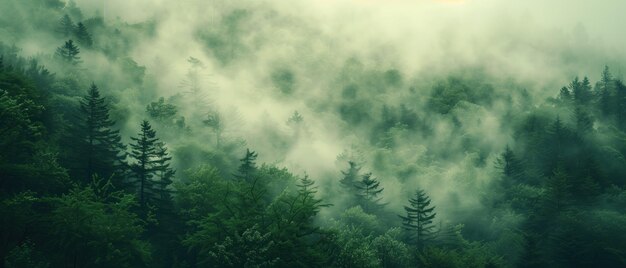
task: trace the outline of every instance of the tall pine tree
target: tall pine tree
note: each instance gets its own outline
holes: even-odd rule
[[[112,178],[114,186],[119,189],[124,187],[123,181],[126,174],[127,166],[125,161],[126,157],[126,146],[121,142],[121,138],[118,130],[113,129],[115,122],[109,118],[109,109],[105,98],[101,96],[98,87],[92,83],[86,96],[83,97],[80,103],[80,109],[79,120],[75,128],[73,129],[70,142],[74,143],[72,155],[69,160],[74,164],[71,170],[73,176],[78,177],[87,183],[91,182],[91,176],[96,175],[107,179]]]
[[[414,197],[409,199],[409,206],[403,206],[406,212],[406,216],[399,216],[403,221],[403,227],[408,234],[408,240],[414,244],[419,250],[422,250],[426,244],[434,239],[435,233],[433,221],[436,215],[434,211],[434,206],[431,206],[431,201],[428,195],[423,190],[419,189],[416,192]]]
[[[56,56],[58,57],[65,62],[70,64],[72,65],[76,65],[80,63],[81,61],[79,56],[77,55],[80,53],[80,49],[76,46],[72,40],[69,40],[65,42],[63,46],[57,48],[56,52]]]
[[[159,141],[154,131],[148,121],[144,120],[141,124],[141,128],[137,137],[132,137],[131,150],[130,155],[133,160],[131,167],[134,177],[133,186],[136,187],[141,207],[145,207],[148,202],[152,203],[157,197],[155,192],[156,184],[153,178],[160,173],[164,172],[163,168],[169,159],[160,159],[159,156],[164,157],[159,152]]]
[[[363,175],[361,180],[355,186],[358,191],[357,199],[360,206],[362,207],[363,211],[369,214],[372,214],[377,212],[385,206],[385,204],[381,203],[382,197],[379,197],[384,189],[380,187],[380,182],[372,177],[372,173],[368,173]]]
[[[85,25],[81,22],[79,22],[76,27],[75,32],[75,37],[76,35],[78,41],[82,46],[87,47],[91,47],[93,44],[93,40],[91,35],[88,31]]]

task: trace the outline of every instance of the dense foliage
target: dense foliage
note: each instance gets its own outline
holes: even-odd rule
[[[203,62],[189,57],[189,74],[181,79],[184,92],[168,96],[150,89],[155,83],[126,52],[139,35],[153,36],[151,21],[134,25],[119,22],[108,24],[100,17],[85,18],[75,5],[49,0],[30,5],[10,1],[12,5],[42,14],[45,18],[30,22],[58,42],[58,48],[31,58],[23,58],[20,46],[0,44],[0,267],[592,267],[626,267],[626,85],[605,67],[595,85],[587,78],[576,78],[544,100],[532,100],[523,89],[508,96],[495,88],[515,85],[489,81],[489,75],[474,70],[435,79],[424,101],[398,69],[370,70],[349,59],[343,71],[336,76],[338,90],[324,104],[312,103],[319,112],[332,112],[349,132],[365,137],[362,143],[336,157],[341,170],[327,171],[327,179],[296,173],[277,165],[257,162],[265,152],[248,149],[246,141],[232,132],[238,116],[225,114],[207,101],[199,80]],[[251,16],[246,10],[235,10],[222,17],[218,28],[198,34],[224,69],[250,50],[241,40],[240,22]],[[272,136],[270,130],[257,130],[278,148],[269,159],[280,159],[297,140],[312,137],[304,116],[295,110],[285,123],[293,131],[291,136]],[[463,167],[459,189],[477,197],[477,206],[464,207],[457,192],[441,194],[443,180],[432,185],[431,170],[445,169],[449,161]],[[299,93],[299,76],[288,68],[279,68],[268,73],[269,80],[283,99]],[[502,126],[487,131],[509,133],[512,141],[501,147],[492,144],[468,125],[501,117]],[[101,56],[110,62],[110,69],[98,70],[84,67]],[[401,100],[376,99],[381,90],[397,90]],[[436,142],[443,129],[456,139]],[[485,110],[497,111],[503,102],[509,112],[493,115]],[[427,154],[419,144],[421,139],[430,141]],[[491,170],[482,182],[477,172]],[[17,19],[11,25],[26,23]]]

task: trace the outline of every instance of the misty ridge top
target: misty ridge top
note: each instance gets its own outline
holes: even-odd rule
[[[491,0],[441,1],[202,1],[81,1],[31,0],[0,2],[0,210],[2,217],[0,256],[2,267],[577,267],[626,267],[626,205],[626,87],[623,82],[624,38],[618,34],[622,1],[595,2],[567,1],[508,3]]]

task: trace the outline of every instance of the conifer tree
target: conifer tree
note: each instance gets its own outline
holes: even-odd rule
[[[507,145],[504,152],[497,158],[495,163],[496,167],[500,169],[504,178],[503,184],[503,188],[507,189],[511,186],[518,183],[523,183],[525,173],[522,161],[517,157],[511,148]]]
[[[355,186],[358,191],[358,202],[361,206],[364,212],[371,214],[377,212],[384,207],[385,204],[381,203],[382,197],[378,197],[384,189],[380,187],[380,182],[374,178],[372,178],[372,173],[367,173],[362,176],[362,180],[358,182]]]
[[[359,193],[356,187],[361,177],[360,171],[361,167],[353,161],[348,161],[349,167],[347,171],[341,171],[343,178],[339,181],[342,188],[344,192],[343,196],[347,198],[343,203],[347,208],[352,207],[358,204],[358,197]]]
[[[83,97],[80,103],[80,115],[78,124],[73,132],[72,139],[76,144],[77,149],[74,153],[73,161],[80,163],[74,170],[74,174],[89,183],[92,176],[96,174],[104,178],[113,178],[113,185],[118,188],[123,188],[123,180],[126,173],[126,146],[121,142],[121,138],[118,130],[113,129],[115,122],[109,118],[109,109],[105,98],[101,96],[98,87],[92,83],[86,96]]]
[[[238,173],[233,176],[240,181],[252,182],[255,178],[257,169],[256,163],[257,153],[246,148],[246,154],[244,158],[240,159],[241,164],[238,168]]]
[[[172,180],[175,174],[175,170],[171,169],[170,162],[172,158],[167,151],[166,145],[162,142],[157,142],[155,145],[156,148],[155,153],[155,183],[155,192],[156,198],[158,202],[159,207],[163,209],[171,209],[170,205],[172,204],[172,190],[168,188],[172,184]]]
[[[76,36],[79,43],[85,47],[91,47],[93,44],[93,40],[91,35],[88,31],[85,25],[81,22],[79,22],[76,27],[75,32],[75,36]]]
[[[601,80],[600,84],[601,86],[599,99],[600,109],[603,115],[608,116],[612,111],[612,88],[614,84],[612,75],[609,70],[609,66],[605,66],[601,76]]]
[[[574,96],[577,101],[578,104],[585,105],[591,102],[592,95],[591,90],[591,84],[588,78],[589,77],[584,77],[582,82],[580,82],[579,86],[579,90],[576,92],[574,92],[575,96]]]
[[[361,167],[359,167],[359,165],[352,161],[348,161],[349,167],[347,171],[342,171],[343,177],[340,181],[341,185],[346,189],[351,192],[352,192],[361,175],[360,176],[360,171]]]
[[[72,65],[76,65],[80,63],[80,57],[77,55],[80,53],[80,49],[74,44],[72,40],[69,40],[65,42],[63,46],[57,48],[56,52],[56,56],[58,57],[65,62],[70,64]]]
[[[617,126],[619,126],[622,130],[626,130],[626,85],[620,80],[615,80],[615,92],[614,105],[615,117],[617,122]]]
[[[151,191],[154,186],[152,179],[159,170],[156,168],[158,159],[156,159],[158,138],[156,138],[156,133],[152,128],[148,121],[144,120],[141,124],[141,129],[137,137],[130,137],[135,142],[130,144],[131,148],[130,156],[134,159],[134,163],[131,164],[131,169],[134,174],[135,179],[134,184],[138,189],[139,201],[141,206],[144,207],[150,197]]]
[[[592,130],[593,128],[593,120],[591,116],[585,109],[580,107],[576,107],[574,113],[575,111],[574,115],[576,122],[576,129],[579,134],[583,134],[588,132]]]
[[[422,250],[426,244],[434,238],[435,232],[433,222],[436,215],[434,211],[434,206],[430,205],[431,201],[427,194],[419,188],[416,192],[414,197],[409,199],[409,206],[403,206],[406,212],[406,216],[399,216],[403,221],[403,228],[407,231],[409,240],[420,250]]]
[[[69,15],[65,14],[59,21],[58,32],[64,36],[62,37],[69,37],[74,33],[75,27],[75,26],[72,20]]]
[[[548,211],[548,213],[552,213],[561,211],[563,209],[568,205],[571,198],[571,185],[569,176],[565,172],[562,168],[558,167],[554,171],[551,177],[548,178],[547,183],[547,188],[546,203],[544,206]]]

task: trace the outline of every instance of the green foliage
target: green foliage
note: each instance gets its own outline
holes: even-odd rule
[[[141,124],[141,129],[137,137],[130,137],[135,142],[130,144],[131,149],[130,155],[133,161],[130,165],[134,180],[132,182],[139,198],[139,204],[145,209],[148,203],[154,205],[159,204],[169,203],[171,198],[169,186],[172,182],[174,172],[170,167],[169,162],[171,159],[164,144],[156,137],[156,133],[152,128],[149,122],[145,120]]]
[[[93,40],[91,35],[88,31],[86,26],[81,22],[79,22],[76,26],[75,33],[74,33],[79,43],[85,47],[91,47],[93,44]]]
[[[114,184],[118,189],[122,189],[126,186],[123,180],[126,173],[126,147],[121,141],[121,137],[118,130],[113,129],[115,122],[111,120],[107,100],[101,96],[98,88],[93,82],[88,91],[87,95],[82,98],[80,102],[80,112],[76,125],[70,134],[68,144],[71,144],[72,151],[68,157],[68,166],[72,167],[71,172],[73,177],[82,182],[89,182],[92,176],[96,175],[107,178],[112,177],[114,180]]]
[[[284,69],[280,69],[274,71],[271,75],[271,79],[275,87],[279,89],[282,93],[288,95],[293,93],[295,89],[295,75],[290,70]]]
[[[81,61],[79,56],[77,55],[80,53],[80,49],[74,43],[71,39],[67,41],[66,41],[63,46],[57,48],[55,55],[66,64],[74,65],[78,65]]]
[[[17,246],[10,251],[4,262],[5,267],[10,268],[20,268],[24,267],[41,268],[47,268],[51,266],[44,258],[41,253],[37,251],[33,243],[29,241],[27,241],[22,244]]]
[[[399,216],[403,221],[403,227],[406,231],[408,236],[408,240],[420,250],[421,250],[430,242],[434,239],[435,232],[433,222],[436,215],[434,211],[434,206],[430,205],[431,201],[427,194],[422,189],[417,189],[415,195],[415,196],[409,199],[409,206],[403,206],[406,212],[406,216]]]
[[[56,251],[61,253],[56,261],[63,263],[71,263],[75,266],[82,267],[88,265],[92,267],[120,267],[141,266],[148,262],[150,245],[141,239],[143,228],[141,222],[136,214],[131,211],[136,204],[134,197],[120,192],[114,192],[105,198],[107,202],[97,195],[96,185],[83,188],[74,188],[68,193],[60,197],[52,198],[53,209],[50,214],[49,224],[50,240]]]

